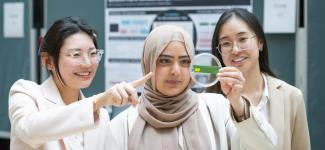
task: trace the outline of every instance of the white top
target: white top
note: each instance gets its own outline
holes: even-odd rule
[[[199,110],[202,116],[208,131],[211,143],[212,150],[227,150],[225,149],[242,150],[261,149],[266,150],[273,149],[277,143],[277,136],[274,130],[268,122],[258,110],[253,106],[250,107],[250,118],[239,123],[235,122],[233,118],[230,114],[230,106],[229,101],[219,94],[211,93],[200,93],[199,96]],[[112,133],[115,140],[110,142],[109,145],[110,149],[119,150],[128,150],[128,138],[133,128],[133,126],[138,116],[138,109],[135,107],[130,107],[114,118],[112,119],[111,124]],[[184,147],[183,142],[184,138],[182,133],[181,127],[178,127],[179,138],[178,138],[180,147]]]
[[[264,116],[266,120],[270,121],[269,109],[270,105],[269,100],[269,95],[268,91],[269,91],[268,87],[268,83],[266,79],[266,77],[263,73],[262,75],[264,83],[264,87],[263,92],[259,103],[256,107],[258,111],[259,110],[263,116]]]
[[[76,134],[65,138],[68,139],[64,141],[65,146],[67,150],[84,150],[84,137],[83,135],[85,134],[81,133],[80,134]]]

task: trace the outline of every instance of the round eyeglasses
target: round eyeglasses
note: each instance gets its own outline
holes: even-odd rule
[[[225,55],[226,55],[230,54],[233,50],[236,42],[237,46],[239,50],[246,50],[250,48],[252,40],[251,39],[256,37],[256,35],[252,36],[246,35],[248,36],[242,36],[238,38],[239,39],[234,42],[233,42],[229,40],[221,40],[218,45],[217,48],[220,54]]]
[[[87,60],[85,59],[86,57],[88,61],[89,59],[91,63],[99,63],[101,59],[103,54],[104,54],[104,50],[102,49],[92,49],[87,52],[83,52],[82,50],[78,49],[70,49],[66,54],[69,58],[77,63],[81,64],[85,62]]]

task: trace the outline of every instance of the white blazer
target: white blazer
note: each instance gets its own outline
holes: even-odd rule
[[[230,109],[229,101],[219,94],[207,93],[199,94],[199,110],[202,116],[208,131],[211,143],[212,150],[225,150],[229,149],[236,150],[240,149],[251,150],[267,150],[274,149],[277,143],[277,136],[274,130],[265,118],[259,112],[255,107],[250,107],[250,118],[246,120],[239,123],[233,121],[233,117],[231,117],[229,107]],[[133,129],[133,126],[135,122],[137,117],[139,116],[137,108],[131,107],[112,119],[111,123],[111,127],[115,140],[113,141],[111,140],[109,145],[110,149],[119,150],[128,150],[128,137]],[[179,133],[179,144],[181,147],[183,138]]]
[[[72,135],[83,134],[84,138],[84,150],[103,150],[107,149],[106,141],[110,141],[109,117],[107,112],[105,109],[101,109],[98,121],[94,122],[93,113],[93,97],[87,98],[69,105],[65,105],[61,97],[56,85],[51,77],[40,85],[39,85],[31,81],[21,80],[16,81],[11,88],[9,94],[9,117],[11,124],[11,141],[10,146],[11,150],[42,150],[75,149]]]

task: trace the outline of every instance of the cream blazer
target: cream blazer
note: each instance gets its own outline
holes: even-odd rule
[[[109,122],[109,117],[107,111],[104,109],[100,109],[99,121],[94,122],[93,113],[93,98],[87,98],[69,105],[65,105],[61,98],[60,94],[52,78],[50,77],[40,85],[30,81],[22,80],[16,81],[11,88],[9,94],[9,117],[11,125],[11,137],[10,150],[45,150],[74,149],[71,144],[71,138],[66,138],[72,135],[83,133],[84,137],[84,150],[103,150],[107,149],[106,141],[109,141],[110,131],[108,126]]]
[[[229,149],[236,150],[240,149],[255,150],[267,150],[274,149],[277,142],[277,137],[275,132],[271,126],[268,122],[259,112],[256,108],[250,106],[251,117],[248,119],[239,123],[233,122],[233,117],[230,116],[230,109],[229,101],[219,94],[207,93],[199,94],[199,110],[206,124],[210,139],[211,143],[212,150],[225,150]],[[113,135],[115,139],[114,141],[110,141],[110,145],[111,149],[118,150],[128,150],[128,137],[133,129],[133,125],[135,121],[138,116],[137,108],[131,107],[126,110],[119,114],[119,115],[112,119],[111,123],[111,127]],[[180,145],[181,145],[183,137],[181,135],[179,138]]]
[[[280,80],[267,75],[267,79],[269,92],[270,112],[270,123],[276,132],[278,137],[278,144],[276,148],[278,150],[311,150],[309,133],[306,114],[304,99],[303,100],[302,92],[298,89]]]

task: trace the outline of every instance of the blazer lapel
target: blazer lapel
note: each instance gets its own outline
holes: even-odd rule
[[[49,77],[48,79],[43,82],[40,86],[40,88],[44,97],[44,99],[52,103],[56,106],[61,106],[65,105],[64,101],[63,101],[59,91],[52,77]],[[93,147],[96,147],[97,136],[95,135],[99,133],[94,133],[98,130],[90,130],[89,133],[86,132],[84,137],[85,137],[84,140],[85,148],[88,149],[93,149]],[[57,141],[61,142],[62,141],[66,149],[67,146],[65,145],[68,143],[68,139],[67,138],[63,138]],[[80,90],[80,94],[82,99],[85,98],[82,92]],[[85,135],[87,134],[89,134],[89,135]]]
[[[283,145],[283,134],[285,133],[284,130],[284,110],[285,104],[284,100],[285,100],[284,96],[281,90],[280,90],[282,83],[281,81],[270,76],[267,76],[268,83],[269,87],[270,105],[270,122],[271,124],[278,136],[278,145]]]
[[[63,101],[62,102],[62,98],[56,85],[52,77],[49,77],[47,80],[42,83],[40,87],[41,87],[41,90],[45,99],[55,104],[61,105],[65,105]]]

